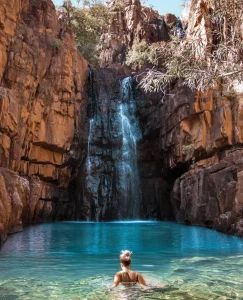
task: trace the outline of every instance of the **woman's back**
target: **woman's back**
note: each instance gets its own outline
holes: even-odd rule
[[[125,250],[126,251],[122,251],[120,257],[120,263],[122,270],[122,271],[116,273],[114,277],[114,281],[112,286],[111,289],[112,289],[121,283],[126,284],[134,284],[138,283],[144,285],[146,285],[146,283],[141,274],[137,272],[130,270],[131,260],[131,256],[132,252]]]
[[[138,276],[137,272],[130,270],[128,271],[124,271],[118,272],[120,277],[120,282],[123,283],[134,283],[134,284],[138,282]]]

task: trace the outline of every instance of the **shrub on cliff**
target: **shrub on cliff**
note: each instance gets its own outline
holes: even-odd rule
[[[111,10],[114,11],[119,11],[124,12],[125,10],[125,4],[123,0],[117,0],[115,1],[114,2],[112,6],[111,5]]]
[[[147,91],[152,91],[165,90],[167,86],[177,78],[183,78],[184,84],[193,89],[204,91],[216,86],[220,83],[229,89],[235,83],[243,82],[243,45],[241,29],[243,25],[243,12],[242,8],[243,0],[205,0],[206,7],[205,10],[208,14],[205,22],[207,22],[204,35],[200,34],[197,30],[197,34],[192,33],[184,39],[173,37],[166,45],[159,45],[156,50],[156,54],[155,63],[161,60],[163,64],[148,71],[141,81],[141,86]],[[154,54],[154,47],[146,52],[147,56],[151,50]]]
[[[92,0],[94,1],[84,0],[82,2],[82,7],[77,7],[73,6],[71,0],[65,0],[61,9],[63,16],[63,22],[65,22],[67,26],[71,28],[74,33],[78,49],[82,54],[84,58],[88,60],[89,63],[96,65],[98,64],[99,52],[98,45],[100,36],[105,29],[108,25],[108,8],[99,0]]]
[[[126,58],[126,64],[130,67],[135,70],[139,69],[143,67],[148,63],[152,63],[157,65],[157,62],[155,61],[156,57],[156,48],[153,44],[149,49],[147,43],[147,42],[143,40],[144,41],[138,42],[134,42],[132,47],[128,52]]]

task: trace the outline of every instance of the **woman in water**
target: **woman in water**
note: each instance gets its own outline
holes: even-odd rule
[[[131,262],[131,256],[132,252],[125,250],[126,251],[121,251],[120,258],[120,263],[122,271],[116,273],[114,277],[114,281],[112,287],[109,289],[111,290],[115,287],[119,285],[119,283],[126,284],[130,284],[134,285],[137,283],[139,283],[143,285],[146,285],[146,283],[144,279],[140,273],[130,270]]]

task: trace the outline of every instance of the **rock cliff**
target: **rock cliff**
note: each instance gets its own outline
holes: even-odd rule
[[[203,94],[198,92],[194,93],[183,86],[178,82],[170,92],[170,94],[160,98],[156,95],[145,95],[144,103],[140,105],[139,113],[143,130],[144,144],[141,149],[143,157],[148,158],[147,165],[151,169],[153,164],[158,168],[161,175],[172,189],[171,200],[175,217],[178,222],[187,224],[207,226],[222,231],[242,235],[242,153],[243,155],[241,118],[242,112],[242,93],[232,98],[225,96],[221,90],[216,90]],[[147,170],[144,174],[150,174]]]
[[[161,174],[161,159],[156,157],[148,160],[147,149],[155,145],[149,145],[145,139],[137,138],[133,128],[136,117],[139,113],[139,105],[145,101],[137,93],[134,79],[131,89],[126,91],[129,99],[123,99],[121,94],[122,80],[127,76],[131,75],[131,71],[125,65],[126,51],[136,43],[144,40],[149,44],[155,42],[165,41],[169,39],[169,30],[163,17],[151,8],[142,7],[140,1],[126,1],[122,4],[118,1],[109,1],[109,23],[108,32],[101,36],[102,51],[100,56],[102,69],[96,71],[93,85],[90,81],[92,98],[90,101],[93,105],[95,113],[90,115],[89,148],[86,164],[80,167],[78,177],[73,183],[75,210],[76,219],[91,220],[109,220],[138,218],[143,219],[168,219],[172,217],[172,210],[169,201],[169,185]],[[127,152],[131,158],[138,155],[138,171],[141,178],[135,181],[137,169],[132,162],[124,162],[124,157]],[[130,118],[121,111],[123,105],[125,110],[134,110],[134,117]],[[136,139],[137,149],[130,153],[133,138]],[[137,202],[138,210],[135,215],[133,203]],[[130,163],[133,164],[132,170],[133,174],[128,171]],[[156,140],[156,149],[160,146]],[[92,88],[97,92],[92,94]],[[125,146],[129,148],[124,151]]]
[[[204,93],[197,92],[189,104],[185,103],[179,106],[181,118],[163,139],[163,150],[167,155],[167,164],[172,166],[184,161],[189,164],[189,170],[181,177],[176,180],[172,194],[172,203],[177,221],[191,224],[208,226],[221,231],[243,236],[243,216],[242,203],[243,199],[242,188],[242,156],[243,152],[242,137],[242,112],[243,90],[241,84],[236,84],[232,94],[219,87]],[[191,1],[188,25],[188,35],[200,37],[205,48],[212,42],[212,24],[207,16],[209,10],[204,0]],[[238,37],[243,38],[242,20],[238,20],[235,24]],[[172,113],[178,115],[175,110],[179,103],[173,99],[174,105],[173,111],[167,112],[168,116]],[[171,148],[174,154],[169,154]]]
[[[243,90],[238,86],[233,96],[219,87],[204,93],[189,90],[180,81],[174,82],[168,94],[146,94],[138,88],[134,79],[131,89],[126,91],[134,105],[121,95],[121,81],[132,73],[124,64],[126,53],[135,43],[144,40],[149,43],[169,40],[169,30],[167,24],[173,23],[173,16],[160,17],[153,9],[142,7],[139,0],[126,0],[120,9],[114,1],[107,1],[110,8],[109,30],[101,36],[102,51],[100,56],[102,69],[88,70],[88,64],[77,51],[72,33],[68,29],[64,30],[56,15],[55,8],[50,0],[2,0],[0,6],[0,193],[0,241],[5,240],[7,233],[21,231],[23,224],[53,220],[102,220],[121,219],[127,212],[123,206],[123,198],[127,201],[127,210],[132,211],[130,194],[135,186],[141,199],[138,217],[146,219],[170,219],[174,217],[178,222],[207,226],[225,232],[243,235],[243,127],[242,123],[243,107]],[[188,27],[187,34],[202,35],[205,47],[211,38],[207,13],[208,9],[203,0],[193,0],[190,6],[189,19],[182,22]],[[140,175],[139,182],[135,182],[131,172],[124,172],[124,166],[129,169],[130,149],[123,149],[129,140],[136,143],[136,148],[130,145],[137,158],[136,166]],[[125,174],[131,182],[129,189],[124,189],[121,178]],[[131,127],[138,121],[141,133],[137,138]],[[128,117],[132,110],[135,117]]]
[[[142,123],[145,141],[151,145],[156,142],[159,147],[152,146],[147,155],[153,154],[161,164],[162,173],[168,184],[173,186],[171,200],[176,220],[181,223],[206,226],[225,232],[243,236],[242,185],[242,156],[243,152],[242,137],[242,107],[243,91],[240,85],[236,86],[233,94],[226,91],[222,88],[218,87],[205,93],[193,92],[183,86],[181,82],[177,82],[172,87],[167,95],[144,95],[145,104],[140,107],[139,113]],[[211,25],[207,17],[208,9],[204,1],[192,1],[190,9],[187,34],[201,36],[205,48],[212,38],[210,29]]]
[[[102,49],[100,57],[100,63],[101,67],[106,67],[118,64],[123,64],[125,61],[126,53],[134,44],[145,40],[148,44],[160,41],[167,41],[169,38],[168,29],[165,22],[164,17],[160,16],[157,11],[141,5],[140,0],[125,0],[122,4],[118,1],[108,1],[109,11],[109,22],[108,31],[103,34],[100,39],[100,45]]]
[[[236,86],[234,96],[218,86],[206,93],[194,92],[183,86],[181,81],[173,84],[167,95],[151,94],[144,95],[142,91],[137,90],[136,102],[143,138],[138,144],[138,159],[143,190],[142,195],[148,213],[146,217],[150,218],[154,216],[162,219],[170,217],[170,203],[166,200],[170,199],[176,220],[183,223],[207,226],[225,232],[243,235],[242,184],[242,167],[241,158],[243,149],[242,142],[242,102],[243,92],[241,86]],[[159,40],[151,39],[157,34],[152,34],[150,30],[156,22],[156,13],[150,14],[151,18],[145,25],[140,16],[145,12],[138,1],[126,1],[123,13],[112,12],[109,33],[104,35],[110,42],[106,42],[107,48],[102,52],[101,61],[105,62],[122,64],[125,56],[116,56],[113,46],[114,41],[123,47],[123,53],[132,47],[132,43],[145,39],[148,44]],[[187,12],[182,20],[187,29],[187,35],[200,37],[203,46],[209,51],[208,45],[212,43],[212,25],[208,17],[209,9],[205,1],[201,0],[193,0],[187,7]],[[167,38],[166,23],[170,23],[171,18],[167,17],[158,17],[164,22],[163,41]],[[239,36],[243,37],[242,24],[237,23]],[[133,39],[129,38],[132,34]],[[120,49],[117,53],[121,53]]]
[[[16,0],[8,1],[2,0],[0,6],[0,167],[1,194],[0,199],[0,240],[4,240],[7,233],[20,230],[22,225],[34,222],[68,218],[70,213],[68,207],[68,187],[71,177],[72,165],[78,161],[82,161],[82,152],[86,148],[85,134],[87,130],[85,120],[86,116],[87,98],[84,91],[88,73],[88,64],[77,51],[73,37],[71,32],[66,31],[60,40],[60,26],[53,3],[49,0]]]

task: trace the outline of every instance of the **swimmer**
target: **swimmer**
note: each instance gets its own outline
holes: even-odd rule
[[[144,285],[146,285],[146,283],[144,279],[140,273],[130,270],[131,262],[131,256],[132,252],[125,250],[126,251],[121,251],[120,258],[120,264],[122,271],[116,273],[114,277],[114,281],[113,284],[110,289],[111,290],[115,287],[119,285],[119,283],[131,285],[135,285],[137,283]]]

